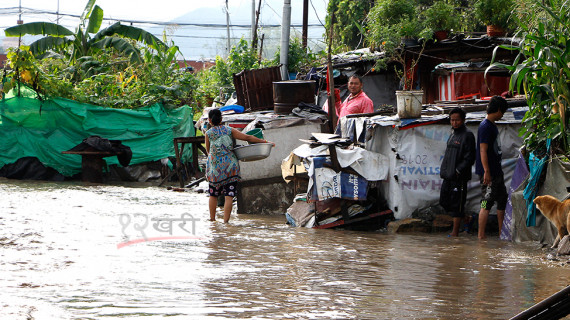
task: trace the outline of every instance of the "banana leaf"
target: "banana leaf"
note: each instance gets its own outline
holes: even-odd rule
[[[74,33],[68,29],[60,25],[52,23],[46,22],[34,22],[18,25],[5,29],[5,35],[8,37],[18,37],[24,35],[43,35],[56,36],[61,37],[74,35]]]
[[[38,40],[34,42],[30,45],[30,51],[36,56],[38,55],[54,49],[64,47],[68,43],[73,41],[68,39],[59,37],[48,36]]]
[[[118,22],[100,31],[94,36],[93,41],[98,41],[103,38],[115,35],[118,35],[138,41],[145,43],[148,46],[156,49],[160,46],[167,46],[155,36],[148,32],[142,29],[135,27],[123,25],[119,22]]]
[[[92,43],[92,47],[100,49],[109,48],[114,48],[119,51],[129,56],[130,56],[131,62],[141,62],[140,52],[130,43],[126,39],[117,37],[112,37],[108,36],[103,39],[96,42]]]
[[[98,32],[101,26],[103,19],[103,10],[97,5],[96,5],[91,12],[89,18],[89,22],[86,30],[88,33],[92,33],[94,34]]]

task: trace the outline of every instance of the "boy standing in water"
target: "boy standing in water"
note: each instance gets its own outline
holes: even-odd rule
[[[480,177],[482,195],[478,223],[478,239],[486,239],[485,231],[486,225],[490,210],[496,201],[497,203],[497,214],[499,235],[501,232],[507,200],[508,196],[504,182],[503,171],[501,166],[502,154],[498,128],[494,122],[501,119],[508,108],[506,100],[499,96],[493,96],[487,107],[487,114],[486,119],[482,121],[478,129],[477,148],[476,172]]]
[[[443,180],[440,196],[440,203],[445,210],[450,213],[453,218],[453,229],[451,236],[458,236],[460,225],[465,213],[465,208],[468,181],[471,180],[471,169],[476,157],[475,152],[475,138],[472,132],[466,128],[465,124],[466,112],[460,108],[454,108],[449,115],[453,132],[450,136],[447,142],[447,147],[441,165],[440,175]]]

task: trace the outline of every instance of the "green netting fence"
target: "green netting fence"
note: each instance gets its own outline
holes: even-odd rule
[[[35,157],[46,166],[53,168],[65,176],[71,176],[81,171],[81,156],[60,153],[72,148],[80,143],[86,138],[94,135],[111,140],[119,140],[125,145],[131,148],[133,154],[131,165],[175,156],[173,138],[195,136],[192,108],[185,106],[172,110],[166,110],[160,103],[136,110],[124,109],[115,109],[80,103],[70,100],[57,98],[40,101],[28,92],[23,92],[18,96],[8,95],[0,101],[0,168],[7,164],[11,164],[24,157]],[[191,159],[191,148],[186,148],[182,159],[185,163]],[[107,164],[119,164],[116,157],[107,157]]]

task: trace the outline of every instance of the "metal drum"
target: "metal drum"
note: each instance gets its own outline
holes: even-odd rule
[[[295,107],[297,107],[300,102],[303,102],[311,104],[315,104],[315,94],[316,82],[313,80],[291,80],[289,81],[283,81],[273,82],[274,112],[280,114],[290,114]]]

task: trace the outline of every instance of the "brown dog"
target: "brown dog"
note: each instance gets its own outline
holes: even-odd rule
[[[545,217],[553,223],[558,231],[558,234],[551,248],[556,248],[559,242],[566,234],[570,234],[570,215],[568,214],[570,210],[570,199],[564,201],[560,201],[554,197],[549,195],[542,196],[537,196],[533,201]]]

